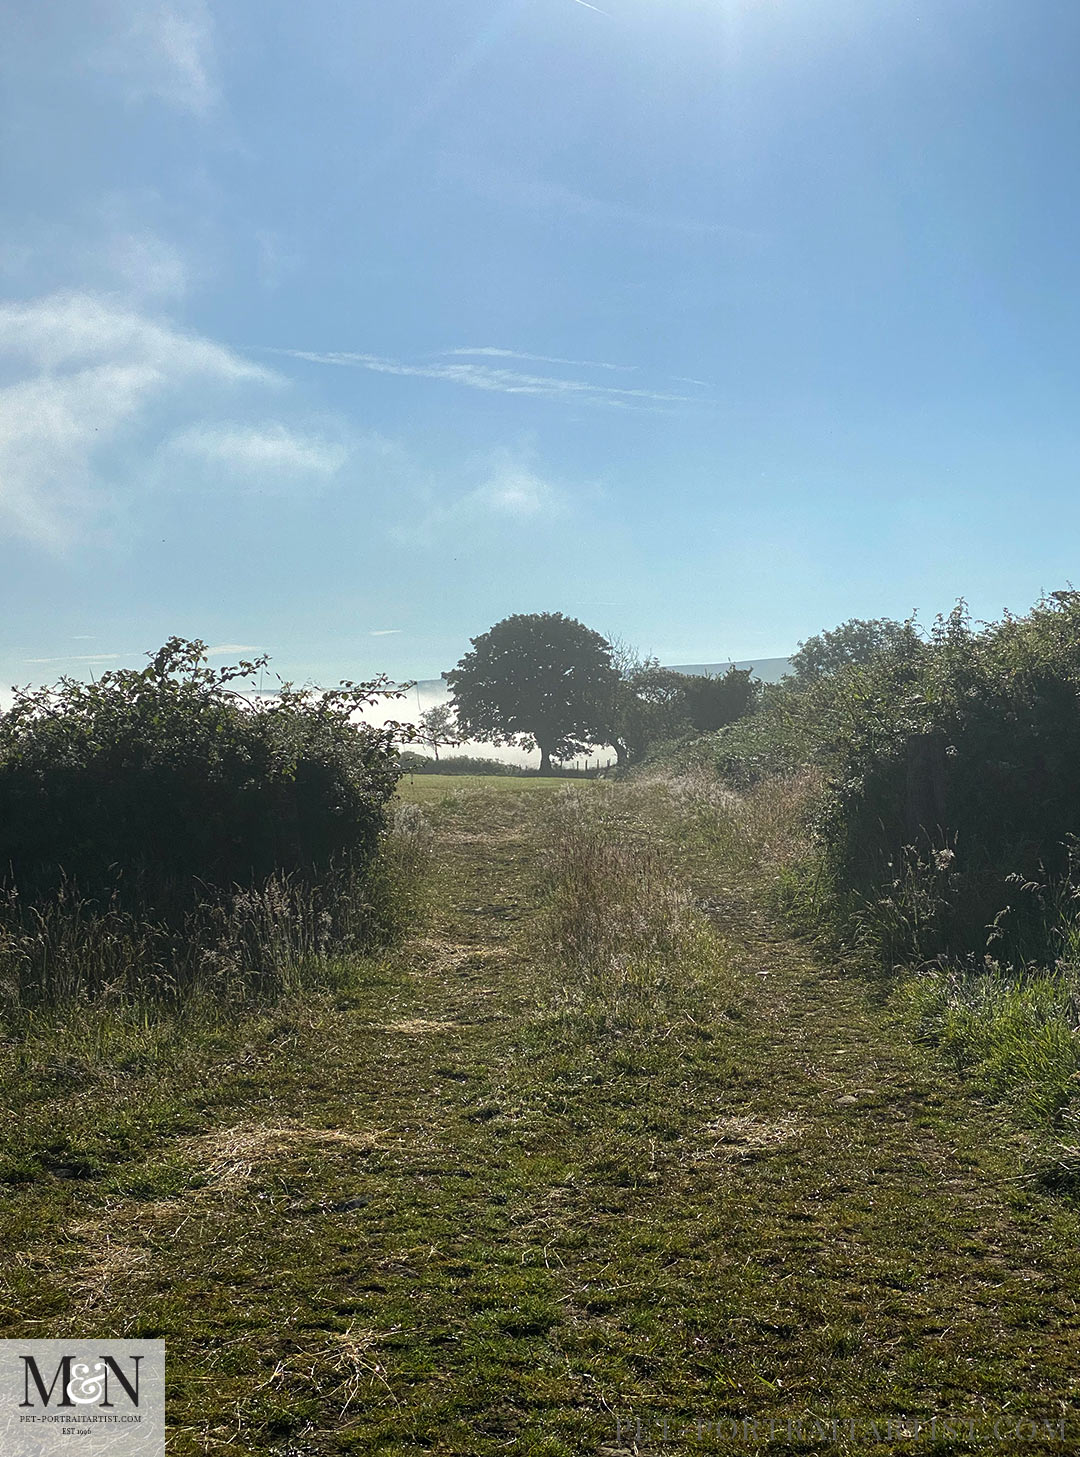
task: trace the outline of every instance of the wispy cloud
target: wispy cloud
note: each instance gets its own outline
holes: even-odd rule
[[[644,234],[655,233],[680,234],[688,238],[712,239],[746,243],[759,243],[764,235],[759,231],[723,220],[679,213],[658,212],[616,199],[598,197],[580,192],[561,183],[473,158],[447,155],[442,163],[449,177],[467,186],[476,194],[501,205],[510,204],[534,212],[552,213],[604,225],[614,225]]]
[[[96,465],[105,452],[118,444],[165,398],[174,404],[190,390],[245,384],[269,385],[278,377],[210,340],[102,297],[68,292],[29,302],[0,306],[0,369],[14,381],[0,389],[0,529],[55,549],[68,546],[109,491]]]
[[[477,348],[463,347],[440,351],[431,357],[436,358],[494,358],[546,364],[558,366],[632,374],[642,374],[641,366],[615,363],[604,361],[574,359],[526,352],[497,347],[486,346]],[[679,375],[665,375],[661,377],[677,383],[703,388],[709,388],[708,381]]]
[[[117,653],[110,654],[72,655],[53,657],[42,657],[26,658],[21,661],[26,665],[42,665],[62,663],[82,663],[91,664],[118,661],[122,659],[125,655]]]
[[[176,434],[170,443],[171,448],[232,471],[265,480],[268,475],[294,483],[305,478],[327,479],[335,475],[345,463],[348,453],[343,445],[314,436],[298,433],[277,421],[253,427],[196,425]]]
[[[231,656],[248,653],[259,653],[263,650],[256,645],[244,644],[230,644],[213,645],[206,649],[207,657],[226,656]]]
[[[436,357],[446,358],[461,357],[474,358],[479,357],[496,358],[579,368],[600,369],[608,371],[631,373],[638,372],[638,366],[612,363],[600,361],[572,359],[525,352],[489,346],[474,348],[460,347],[440,352]]]
[[[480,484],[450,500],[434,503],[412,523],[395,533],[403,541],[429,541],[456,527],[474,530],[485,528],[529,528],[565,516],[571,506],[565,492],[542,477],[529,462],[506,450],[498,450],[486,458]]]
[[[113,0],[114,23],[110,40],[94,52],[90,61],[100,69],[116,75],[124,85],[129,100],[139,102],[154,98],[200,117],[210,114],[217,101],[214,55],[213,21],[206,0]]]
[[[270,352],[315,364],[356,368],[387,375],[435,380],[483,391],[546,398],[563,402],[627,408],[690,403],[690,397],[657,390],[618,388],[583,380],[533,374],[481,364],[446,364],[399,361],[365,353],[277,349]]]
[[[372,630],[368,635],[372,637],[383,637],[391,635],[398,635],[402,633],[403,629],[384,629],[382,630]]]
[[[143,213],[145,200],[114,191],[68,220],[23,217],[17,225],[18,244],[10,232],[6,245],[0,245],[0,290],[11,297],[46,296],[77,279],[80,293],[105,294],[142,306],[174,305],[188,294],[194,280],[203,274],[205,266],[193,265],[191,250],[182,250],[147,223]]]

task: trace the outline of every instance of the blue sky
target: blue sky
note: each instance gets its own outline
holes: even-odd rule
[[[557,0],[229,0],[55,0],[9,12],[0,79],[3,132],[0,252],[0,682],[26,682],[133,660],[174,632],[270,653],[287,677],[431,676],[453,665],[472,637],[512,611],[563,610],[670,662],[785,655],[801,638],[851,616],[934,614],[962,595],[985,617],[1075,580],[1080,504],[1080,194],[1074,186],[1080,137],[1080,12],[1073,0],[1023,5],[988,0]]]

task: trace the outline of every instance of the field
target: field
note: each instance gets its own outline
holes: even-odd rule
[[[423,925],[398,951],[343,967],[337,984],[243,1016],[193,1006],[181,1020],[78,1009],[0,1051],[4,1103],[17,1112],[3,1131],[3,1325],[8,1336],[81,1334],[165,1336],[173,1457],[201,1454],[608,1454],[723,1451],[774,1452],[1065,1450],[1080,1433],[1074,1382],[1080,1315],[1080,1218],[1045,1186],[1029,1142],[961,1086],[932,1050],[914,1045],[874,989],[787,935],[760,907],[752,863],[723,797],[706,809],[681,786],[417,778],[401,791],[430,817],[435,834]],[[913,1421],[954,1418],[956,1424],[912,1436]]]
[[[563,778],[547,777],[501,776],[420,774],[406,776],[399,788],[399,797],[404,801],[423,805],[434,804],[482,790],[487,793],[497,794],[501,793],[518,794],[565,789],[567,781]]]

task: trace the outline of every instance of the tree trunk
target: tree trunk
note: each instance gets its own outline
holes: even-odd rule
[[[549,749],[545,745],[540,744],[541,759],[539,772],[540,776],[551,775],[552,767]]]

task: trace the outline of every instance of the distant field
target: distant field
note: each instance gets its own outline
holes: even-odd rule
[[[514,792],[557,789],[572,783],[590,782],[558,777],[528,777],[512,775],[449,775],[419,774],[406,776],[400,783],[398,792],[401,798],[410,802],[427,804],[440,802],[461,793],[483,789]]]

